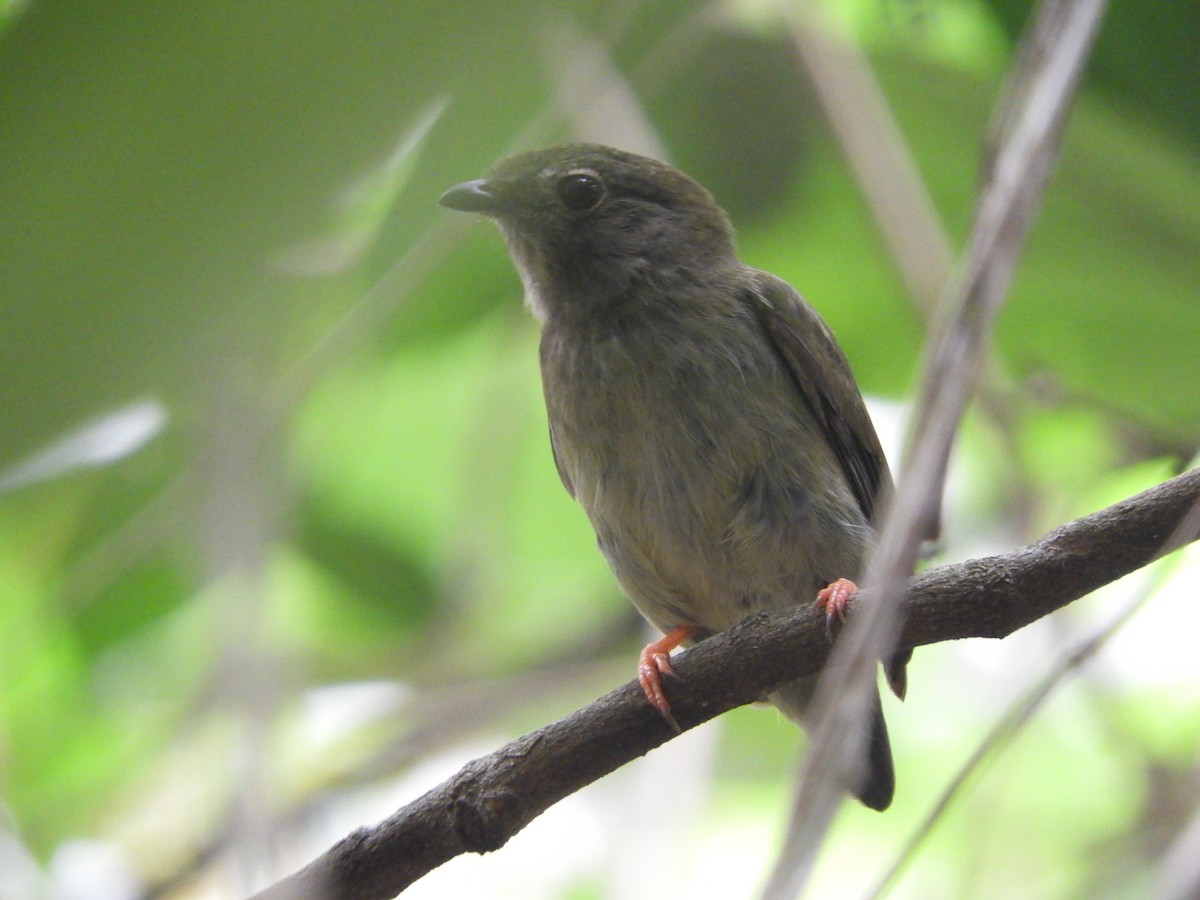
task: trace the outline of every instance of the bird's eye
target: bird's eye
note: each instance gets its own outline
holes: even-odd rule
[[[568,209],[575,212],[585,212],[598,205],[604,194],[604,187],[597,178],[589,174],[577,172],[564,176],[557,182],[556,189],[557,195],[561,203]]]

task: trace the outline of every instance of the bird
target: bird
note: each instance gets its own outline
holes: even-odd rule
[[[497,223],[523,285],[526,304],[541,325],[540,364],[553,458],[563,485],[588,516],[602,552],[626,596],[663,637],[648,644],[639,656],[638,677],[647,699],[677,730],[664,685],[672,651],[728,629],[749,614],[815,601],[834,625],[845,613],[892,482],[886,459],[846,357],[820,315],[786,281],[740,261],[730,218],[695,179],[662,161],[599,144],[569,143],[502,158],[482,177],[450,187],[438,201],[450,209],[481,214]],[[844,786],[870,809],[885,810],[894,799],[895,777],[887,730],[877,689],[860,773]],[[777,686],[766,698],[788,718],[804,726],[817,675]],[[885,660],[885,672],[894,692],[903,699],[909,650]]]

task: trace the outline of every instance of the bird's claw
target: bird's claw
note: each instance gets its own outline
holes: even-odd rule
[[[660,714],[677,733],[682,731],[671,710],[671,706],[663,691],[662,676],[676,677],[670,661],[670,651],[694,635],[698,629],[694,626],[684,625],[676,628],[658,640],[647,645],[640,653],[638,667],[638,680],[647,700]]]
[[[844,578],[839,578],[817,593],[816,605],[826,611],[826,633],[828,640],[832,643],[836,633],[845,619],[845,611],[849,604],[851,598],[858,588],[854,582]]]
[[[639,683],[647,699],[677,733],[681,730],[671,711],[670,704],[665,695],[662,684],[662,676],[675,676],[668,653],[650,649],[655,645],[650,645],[642,653],[639,659],[638,670]]]

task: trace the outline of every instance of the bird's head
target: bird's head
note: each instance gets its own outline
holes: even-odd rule
[[[446,192],[438,202],[452,209],[480,213],[497,220],[523,281],[531,308],[542,320],[569,306],[578,308],[624,296],[642,285],[686,283],[726,262],[736,265],[732,229],[726,216],[707,191],[687,175],[654,159],[595,144],[569,144],[512,156],[497,163],[484,178],[457,185]]]

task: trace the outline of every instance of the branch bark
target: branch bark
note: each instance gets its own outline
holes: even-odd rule
[[[257,895],[255,900],[280,900],[284,898],[370,900],[392,897],[430,871],[460,853],[494,851],[554,803],[674,737],[674,732],[645,701],[635,680],[577,711],[463,767],[457,774],[376,826],[356,830],[312,863]],[[914,646],[970,637],[1000,638],[1200,537],[1200,471],[1199,467],[1119,503],[1054,530],[1035,543],[1009,553],[936,567],[915,578],[906,596],[900,646]],[[777,684],[820,670],[829,654],[822,613],[808,605],[781,612],[758,614],[692,648],[673,662],[678,677],[669,682],[672,709],[684,731],[735,707],[758,700]]]

